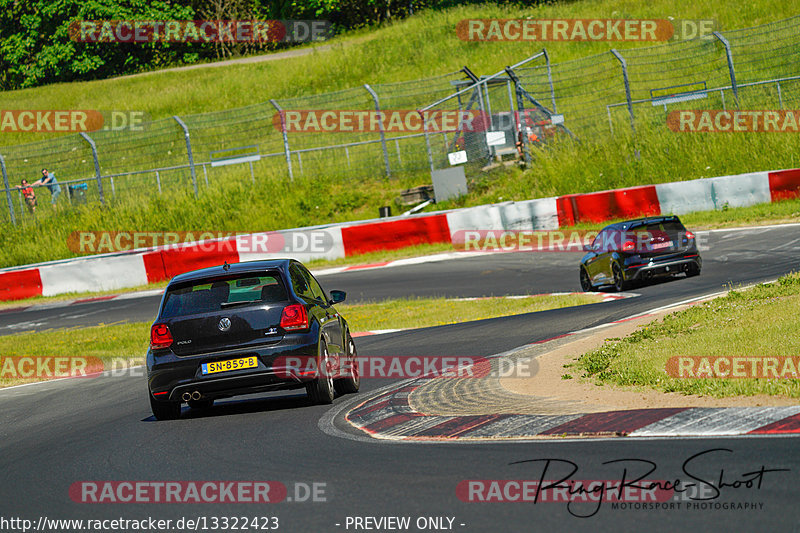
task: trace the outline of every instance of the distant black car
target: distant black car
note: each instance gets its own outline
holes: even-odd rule
[[[702,267],[702,261],[697,248],[695,236],[685,228],[677,216],[658,216],[638,219],[612,224],[604,228],[593,241],[592,245],[585,248],[588,253],[581,259],[580,274],[580,283],[583,291],[592,291],[604,285],[613,285],[617,291],[624,291],[631,283],[650,279],[659,276],[669,276],[683,272],[688,277],[699,275]]]
[[[245,262],[188,272],[173,278],[165,290],[156,319],[151,329],[151,341],[147,356],[149,398],[154,416],[160,420],[180,417],[182,402],[187,402],[191,408],[210,408],[215,399],[263,391],[303,388],[314,403],[331,403],[335,392],[349,393],[358,391],[359,379],[355,347],[346,321],[332,305],[345,300],[344,291],[331,291],[329,297],[311,273],[296,260],[278,260]]]

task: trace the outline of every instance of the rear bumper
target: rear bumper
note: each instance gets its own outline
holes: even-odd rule
[[[698,254],[687,254],[685,256],[673,259],[660,261],[656,260],[652,260],[647,263],[625,267],[625,278],[628,280],[640,280],[649,279],[655,277],[672,275],[688,271],[693,265],[699,270],[702,266],[702,260]]]
[[[234,350],[188,356],[177,356],[168,349],[155,353],[151,349],[147,354],[148,388],[155,399],[165,401],[182,401],[183,394],[198,391],[205,400],[264,391],[300,388],[317,377],[318,338],[316,333],[288,335],[278,344],[238,351]],[[257,357],[257,367],[204,375],[201,370],[203,363],[250,357]]]

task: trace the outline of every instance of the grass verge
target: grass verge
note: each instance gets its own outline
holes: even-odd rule
[[[352,331],[366,331],[386,329],[401,329],[427,327],[520,314],[599,302],[602,297],[595,294],[571,294],[567,295],[535,295],[528,298],[511,299],[507,298],[464,299],[420,298],[395,299],[362,304],[340,305],[336,306],[347,319]]]
[[[127,365],[143,363],[149,340],[150,323],[140,322],[120,324],[103,324],[92,327],[63,330],[64,329],[20,333],[0,337],[0,377],[0,388],[47,379],[43,377],[22,378],[19,374],[31,371],[30,367],[13,358],[37,358],[36,361],[41,361],[45,358],[78,358],[82,361],[91,361],[96,358],[102,361],[107,369],[114,361],[125,361]],[[37,368],[35,374],[43,374]]]
[[[47,379],[34,377],[27,378],[19,377],[19,368],[26,372],[31,367],[20,364],[18,358],[51,358],[78,357],[82,360],[101,359],[106,369],[120,369],[143,363],[149,339],[150,322],[102,325],[87,328],[19,333],[0,337],[0,388]],[[441,298],[405,299],[355,305],[338,305],[338,309],[348,320],[352,331],[412,328],[431,326],[517,314],[598,302],[599,295],[538,295],[522,299],[491,298],[476,300],[449,300]]]
[[[583,372],[582,377],[592,379],[599,385],[607,384],[646,387],[665,392],[676,392],[717,397],[747,396],[763,394],[800,398],[800,380],[780,378],[738,378],[734,379],[714,378],[676,378],[666,374],[667,362],[673,356],[769,358],[795,356],[800,352],[800,338],[796,334],[800,324],[800,318],[796,311],[800,302],[800,274],[792,273],[771,284],[762,284],[748,290],[733,290],[726,296],[666,316],[663,321],[646,326],[622,339],[610,339],[600,348],[581,356],[568,367]]]

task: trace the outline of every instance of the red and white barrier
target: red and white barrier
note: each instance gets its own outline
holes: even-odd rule
[[[34,296],[121,289],[169,279],[180,273],[200,268],[235,262],[289,256],[304,262],[314,259],[334,259],[375,251],[396,249],[424,243],[451,243],[456,234],[465,230],[552,230],[582,222],[601,222],[612,219],[665,214],[682,214],[690,212],[767,203],[800,196],[800,168],[659,184],[557,197],[479,206],[407,217],[397,217],[253,234],[226,239],[79,258],[0,270],[0,300],[15,300]],[[283,242],[295,240],[308,242],[319,237],[324,245],[317,250],[308,246],[304,251],[289,253],[281,251]],[[253,244],[273,242],[282,244],[276,249]]]

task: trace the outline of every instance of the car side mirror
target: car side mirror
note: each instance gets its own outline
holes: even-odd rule
[[[588,252],[594,251],[591,245],[583,245],[583,251]]]
[[[343,302],[346,298],[346,292],[339,290],[331,290],[330,293],[331,298],[329,303],[334,304]]]

